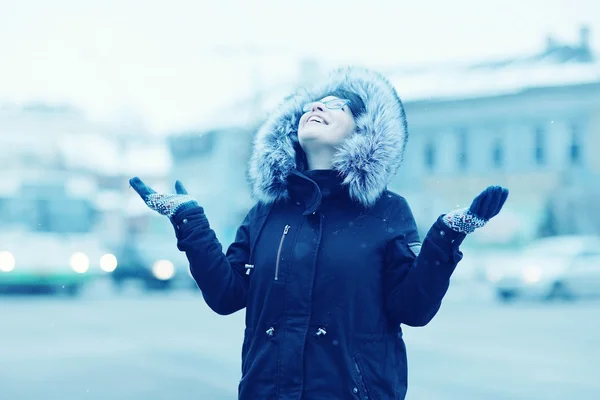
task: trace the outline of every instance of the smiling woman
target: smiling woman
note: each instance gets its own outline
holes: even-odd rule
[[[308,169],[330,169],[333,157],[340,143],[356,129],[354,118],[349,106],[352,100],[332,96],[328,96],[318,101],[307,103],[303,108],[304,113],[300,120],[298,130],[298,139],[302,149],[306,153]]]
[[[246,324],[242,349],[242,378],[239,384],[239,400],[265,399],[404,399],[407,391],[407,357],[401,325],[424,326],[437,314],[449,285],[450,276],[463,256],[459,248],[465,237],[498,213],[506,200],[507,190],[491,186],[476,198],[470,208],[440,215],[421,244],[410,206],[404,198],[386,188],[401,163],[408,135],[404,108],[393,86],[378,73],[356,67],[335,71],[323,84],[291,96],[272,114],[257,132],[248,173],[256,203],[239,227],[235,240],[224,254],[202,208],[177,180],[174,194],[157,193],[136,177],[129,182],[150,208],[169,217],[176,230],[178,248],[186,253],[191,272],[207,303],[216,313],[224,315],[246,308]]]

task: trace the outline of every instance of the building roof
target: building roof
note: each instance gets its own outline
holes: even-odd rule
[[[566,86],[600,82],[600,64],[589,43],[589,29],[584,26],[580,28],[579,43],[564,43],[550,36],[546,40],[546,45],[538,52],[497,59],[458,63],[446,63],[426,66],[385,68],[380,70],[392,83],[405,103],[428,100],[451,100],[487,97],[517,93],[534,88]],[[281,82],[236,102],[214,114],[212,118],[203,122],[199,130],[203,128],[209,130],[216,127],[248,125],[264,118],[268,112],[293,91],[297,83],[296,76],[291,76],[288,81]],[[310,70],[306,74],[315,75],[314,63],[308,63]],[[310,78],[303,80],[310,82]]]
[[[589,30],[583,26],[580,30],[580,39],[578,43],[562,43],[552,37],[548,37],[545,48],[536,53],[498,59],[458,64],[433,65],[428,67],[407,69],[399,68],[386,71],[388,76],[397,89],[401,97],[406,101],[449,99],[461,99],[514,93],[533,88],[575,85],[600,82],[600,63],[591,48],[588,40]]]

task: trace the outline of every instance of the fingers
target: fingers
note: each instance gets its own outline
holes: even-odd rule
[[[481,218],[488,220],[497,215],[501,210],[507,199],[509,190],[500,186],[489,186],[474,200],[470,210],[471,212]]]
[[[474,198],[469,208],[469,211],[474,214],[477,214],[480,208],[481,202],[483,198],[485,192],[483,192]]]
[[[490,219],[494,216],[499,212],[498,208],[500,204],[502,193],[502,188],[498,186],[494,186],[489,195],[490,199],[489,207],[486,211],[486,218]]]
[[[175,189],[177,194],[182,194],[187,195],[188,193],[184,186],[183,185],[178,179],[175,184]]]
[[[489,207],[490,199],[490,192],[492,188],[491,186],[480,193],[473,201],[470,207],[470,212],[481,218],[486,219],[487,211]]]
[[[156,193],[154,190],[145,184],[143,182],[139,177],[134,177],[129,180],[130,186],[145,200],[147,196],[151,194]]]
[[[507,199],[509,191],[501,186],[489,186],[475,198],[470,208],[471,212],[481,218],[488,220],[495,216],[499,213]]]
[[[493,205],[494,197],[496,189],[494,186],[490,186],[486,188],[482,194],[482,199],[480,205],[479,212],[481,217],[485,219],[490,219],[491,209]]]
[[[490,206],[487,212],[486,218],[490,219],[498,214],[502,208],[508,196],[508,190],[499,186],[495,186],[492,193],[491,198]]]
[[[499,196],[499,203],[497,207],[496,208],[494,215],[497,215],[501,210],[508,197],[509,193],[509,190],[505,188],[500,188],[501,190],[501,192]]]

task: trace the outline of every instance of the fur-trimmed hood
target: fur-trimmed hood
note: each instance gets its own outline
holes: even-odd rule
[[[333,168],[340,173],[352,199],[367,207],[373,205],[383,192],[400,166],[408,137],[407,123],[403,105],[394,88],[387,79],[375,71],[354,67],[346,67],[332,72],[324,84],[311,89],[302,89],[287,98],[271,115],[259,129],[255,137],[248,172],[248,177],[254,197],[259,201],[267,204],[288,196],[287,179],[291,172],[297,168],[295,148],[299,148],[297,133],[298,123],[303,113],[302,109],[304,104],[324,97],[337,90],[343,90],[355,93],[362,99],[365,105],[365,112],[356,119],[357,130],[343,141],[333,161]]]

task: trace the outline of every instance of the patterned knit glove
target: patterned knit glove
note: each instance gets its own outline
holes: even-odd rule
[[[176,194],[161,194],[157,193],[151,188],[145,184],[137,176],[129,180],[131,186],[140,196],[148,206],[148,207],[157,212],[170,218],[172,218],[177,212],[194,207],[198,205],[197,201],[192,197],[188,193],[180,181],[176,181],[175,186]]]
[[[483,227],[488,221],[499,213],[503,206],[508,196],[509,190],[498,186],[490,186],[474,199],[471,205],[468,209],[461,209],[450,212],[442,217],[443,222],[449,227],[455,231],[467,234],[474,232],[475,229]]]

